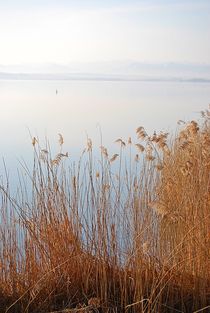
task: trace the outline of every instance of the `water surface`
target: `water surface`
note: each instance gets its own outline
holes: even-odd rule
[[[174,82],[148,82],[70,81],[2,81],[0,83],[0,141],[1,145],[0,158],[4,158],[10,171],[17,168],[19,160],[23,157],[26,161],[31,158],[32,152],[31,139],[29,133],[39,138],[44,147],[46,136],[52,144],[57,144],[58,133],[62,133],[65,140],[64,149],[69,152],[72,157],[77,157],[85,145],[87,135],[92,138],[96,146],[100,145],[100,127],[102,131],[104,145],[113,149],[114,141],[120,137],[125,139],[130,136],[135,138],[135,129],[142,124],[148,132],[158,131],[162,130],[166,131],[170,130],[175,131],[178,119],[189,120],[200,117],[198,112],[207,108],[210,101],[210,84],[206,83]]]

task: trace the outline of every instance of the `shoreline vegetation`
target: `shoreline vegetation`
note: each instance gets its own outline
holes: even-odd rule
[[[199,122],[193,121],[186,123],[179,120],[179,129],[172,138],[166,133],[147,134],[143,126],[137,127],[136,138],[124,140],[119,137],[116,141],[116,153],[112,156],[102,144],[96,157],[97,148],[88,137],[86,147],[77,163],[67,165],[72,156],[65,151],[63,135],[59,134],[59,150],[56,156],[51,155],[49,143],[43,148],[36,137],[32,138],[32,146],[34,150],[34,160],[32,170],[23,164],[24,170],[27,174],[25,178],[20,177],[20,182],[15,196],[10,193],[8,178],[0,183],[0,311],[9,313],[84,312],[172,313],[177,312],[189,313],[210,312],[210,122],[210,110],[201,111],[202,118]]]

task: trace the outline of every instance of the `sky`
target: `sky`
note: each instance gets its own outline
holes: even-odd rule
[[[158,63],[174,62],[179,63],[187,63],[210,64],[210,0],[158,0],[154,1],[115,0],[98,1],[78,0],[38,0],[34,1],[22,0],[0,0],[0,65],[31,64],[42,64],[46,63],[63,64],[102,62],[116,62],[132,60],[137,62]]]

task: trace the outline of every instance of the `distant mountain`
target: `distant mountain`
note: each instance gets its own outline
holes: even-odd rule
[[[114,80],[155,81],[182,81],[205,82],[210,82],[210,64],[187,64],[175,63],[153,64],[129,61],[123,61],[121,62],[81,63],[74,63],[65,65],[55,64],[36,64],[0,66],[0,79],[17,79],[22,80],[32,79],[41,80],[39,79],[48,80],[95,80]]]

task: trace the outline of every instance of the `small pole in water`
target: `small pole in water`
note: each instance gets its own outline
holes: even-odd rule
[[[58,90],[56,88],[56,96],[58,94]]]

